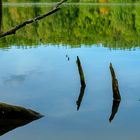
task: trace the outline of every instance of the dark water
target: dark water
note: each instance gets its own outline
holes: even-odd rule
[[[68,7],[64,7],[64,12],[68,8],[68,20],[64,15],[67,13],[63,12],[55,15],[46,20],[36,25],[36,28],[30,26],[18,32],[16,36],[9,37],[1,40],[0,61],[1,66],[0,73],[0,92],[1,102],[10,104],[23,106],[39,112],[45,116],[42,118],[22,127],[13,130],[0,137],[3,140],[22,140],[26,139],[35,140],[47,140],[45,139],[54,140],[86,140],[103,140],[101,139],[109,140],[135,140],[139,139],[140,119],[140,64],[139,36],[140,32],[138,19],[140,8],[136,6],[128,6],[124,7],[118,6],[114,8],[117,12],[113,17],[112,10],[102,13],[99,6],[92,6],[88,7],[84,6],[80,7],[75,6],[70,10]],[[109,119],[111,115],[113,102],[112,93],[112,82],[109,67],[110,62],[113,64],[119,84],[120,92],[122,99],[120,103],[114,103],[114,110],[116,110],[116,114],[110,124]],[[76,102],[80,93],[80,83],[78,69],[76,63],[76,57],[79,56],[84,72],[87,86],[86,86],[80,107],[78,112]],[[97,15],[96,24],[96,30],[90,30],[94,27],[91,20],[86,22],[85,19],[89,13],[91,17]],[[21,12],[16,9],[15,15],[24,15],[26,20],[26,13],[21,13],[24,8],[18,7],[22,9]],[[8,28],[14,23],[12,18],[4,25]],[[129,8],[134,10],[133,14],[136,20],[132,20],[131,10],[128,15]],[[115,20],[116,15],[121,16],[123,15],[122,20]],[[77,9],[78,16],[77,14],[74,21],[74,13],[70,13]],[[63,15],[65,19],[65,23],[61,21]],[[85,10],[85,16],[80,12]],[[5,7],[5,11],[11,10],[9,7],[9,9]],[[61,22],[52,22],[55,19]],[[29,28],[31,32],[25,31]],[[112,9],[112,7],[107,7],[108,9]],[[21,16],[17,16],[20,20]],[[44,27],[47,31],[43,31]],[[121,12],[117,11],[120,8]],[[4,21],[8,20],[5,17]],[[94,11],[92,14],[89,12]]]

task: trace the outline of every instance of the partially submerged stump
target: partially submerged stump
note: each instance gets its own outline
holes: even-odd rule
[[[76,102],[77,106],[77,110],[79,110],[81,103],[83,98],[86,85],[85,81],[84,74],[80,60],[78,56],[77,57],[77,61],[76,61],[79,73],[81,85],[80,93],[77,101]]]
[[[121,100],[120,92],[119,91],[118,81],[116,77],[115,72],[113,68],[112,63],[110,63],[110,70],[112,78],[112,82],[113,96],[114,100]]]
[[[77,64],[80,77],[81,86],[86,87],[86,85],[83,71],[81,63],[79,57],[77,55],[77,61],[76,62]]]
[[[44,116],[39,113],[32,110],[28,109],[18,106],[9,105],[4,103],[0,103],[0,129],[1,127],[0,131],[0,135],[2,135],[18,127],[22,126],[40,118]]]
[[[110,63],[110,70],[112,78],[112,83],[113,97],[114,101],[113,99],[112,110],[112,112],[109,119],[110,122],[113,120],[118,110],[121,99],[120,93],[119,90],[118,80],[117,80],[114,69],[112,65],[112,63]]]

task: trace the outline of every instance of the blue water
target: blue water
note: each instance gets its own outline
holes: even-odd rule
[[[84,139],[93,140],[99,140],[103,139],[108,140],[138,140],[139,136],[140,122],[140,66],[140,49],[137,48],[129,50],[115,50],[107,48],[100,44],[89,46],[80,45],[82,47],[73,49],[68,46],[56,46],[49,44],[47,45],[40,45],[35,48],[34,47],[26,49],[23,49],[16,46],[12,46],[11,49],[4,50],[0,50],[0,62],[1,66],[0,71],[0,92],[1,102],[10,104],[23,106],[39,112],[45,116],[42,118],[24,126],[13,130],[0,137],[3,140],[46,140],[86,140]],[[122,99],[117,113],[111,123],[108,121],[111,114],[113,97],[112,99],[112,83],[109,67],[110,62],[112,63],[119,83],[120,92]],[[79,56],[84,72],[87,86],[86,87],[85,92],[79,111],[77,111],[76,101],[77,101],[80,91],[80,82],[78,70],[76,63],[76,57]],[[69,62],[66,56],[66,54],[69,58]]]

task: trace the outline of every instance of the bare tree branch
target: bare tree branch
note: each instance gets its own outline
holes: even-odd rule
[[[52,10],[42,15],[36,17],[32,19],[27,20],[16,26],[6,32],[0,34],[0,38],[4,37],[9,35],[16,34],[16,31],[20,29],[29,24],[33,23],[42,19],[58,11],[59,9],[60,11],[60,6],[67,0],[63,0],[61,1],[57,4],[56,5]]]

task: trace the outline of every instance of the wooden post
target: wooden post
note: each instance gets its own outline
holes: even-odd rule
[[[77,55],[77,61],[76,62],[77,64],[80,77],[81,86],[86,87],[86,85],[83,71],[81,63],[79,57]]]
[[[118,81],[116,77],[115,72],[111,63],[110,64],[110,70],[112,78],[112,82],[113,96],[114,100],[121,100],[121,98],[119,90]]]
[[[76,102],[77,106],[77,110],[79,110],[81,103],[83,98],[86,85],[85,81],[84,74],[80,60],[78,56],[77,57],[77,61],[76,61],[79,73],[81,85],[80,93],[77,101]]]

